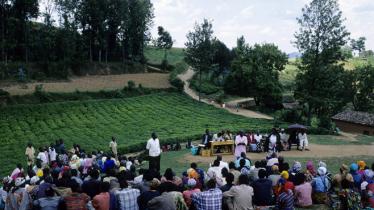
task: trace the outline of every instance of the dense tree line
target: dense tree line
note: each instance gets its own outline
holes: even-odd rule
[[[50,0],[43,4],[46,8],[42,9],[37,0],[1,0],[0,28],[1,36],[1,60],[3,64],[15,62],[31,63],[37,63],[43,67],[44,73],[48,76],[56,76],[56,66],[51,67],[51,63],[57,63],[60,68],[73,70],[84,62],[106,62],[110,61],[135,62],[146,62],[143,53],[145,44],[150,38],[149,30],[154,16],[152,3],[148,0]],[[41,24],[39,20],[43,20]]]

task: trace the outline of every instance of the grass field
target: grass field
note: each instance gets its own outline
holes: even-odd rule
[[[164,58],[164,51],[153,47],[149,47],[145,49],[145,56],[149,64],[160,65],[162,61]],[[182,48],[171,48],[168,52],[168,60],[169,64],[174,66],[178,63],[180,62],[184,62],[184,49]]]
[[[138,150],[144,148],[144,142],[148,139],[151,132],[156,131],[159,135],[161,142],[183,140],[201,135],[207,126],[212,130],[227,129],[235,130],[244,129],[270,129],[273,125],[272,121],[257,119],[251,119],[231,114],[224,110],[218,109],[206,104],[196,102],[186,96],[175,93],[161,93],[150,95],[124,99],[100,100],[54,103],[35,105],[21,105],[11,106],[0,109],[0,147],[2,151],[0,158],[2,163],[0,174],[8,173],[17,162],[25,163],[24,158],[24,149],[28,141],[32,141],[36,148],[47,145],[62,137],[69,149],[73,143],[79,143],[85,150],[102,149],[107,150],[111,136],[117,136],[121,151]]]

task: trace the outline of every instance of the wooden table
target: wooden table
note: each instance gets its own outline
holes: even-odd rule
[[[234,141],[232,140],[227,140],[225,141],[213,141],[209,142],[211,143],[210,151],[211,149],[211,155],[232,155],[234,152]],[[221,151],[220,153],[216,153],[216,151],[215,147],[221,147]]]

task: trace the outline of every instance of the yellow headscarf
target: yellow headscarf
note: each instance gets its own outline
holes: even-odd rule
[[[359,166],[359,170],[364,170],[366,166],[366,163],[363,161],[358,161],[357,164]]]
[[[288,180],[289,176],[289,173],[286,171],[282,171],[280,175],[281,175],[281,177],[287,180]]]

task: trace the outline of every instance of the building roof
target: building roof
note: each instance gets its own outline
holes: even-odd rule
[[[369,113],[365,112],[353,111],[348,110],[337,114],[332,117],[333,120],[338,120],[352,123],[364,125],[374,127],[374,114]]]

